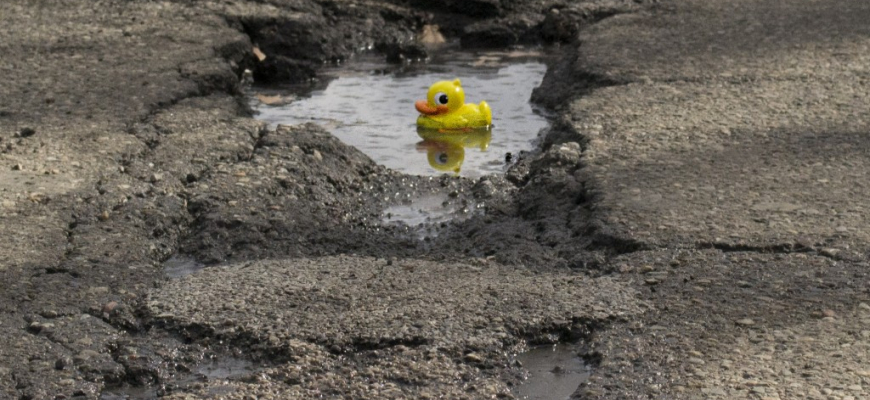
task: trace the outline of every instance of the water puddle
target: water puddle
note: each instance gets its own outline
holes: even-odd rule
[[[402,204],[390,206],[383,213],[383,224],[402,224],[406,226],[420,238],[437,236],[437,228],[442,224],[451,221],[461,221],[483,212],[482,204],[474,204],[459,200],[447,193],[431,194],[412,199]]]
[[[344,142],[357,148],[382,165],[408,174],[430,176],[446,173],[472,177],[502,173],[506,168],[506,155],[532,150],[539,132],[548,125],[547,119],[529,103],[532,90],[540,84],[546,70],[538,54],[530,52],[474,53],[444,50],[424,64],[399,66],[383,64],[378,58],[363,56],[342,66],[323,71],[321,82],[275,88],[251,88],[251,104],[260,114],[256,117],[272,125],[313,122],[322,126]],[[414,101],[425,98],[429,86],[440,80],[451,80],[460,78],[467,103],[487,102],[493,111],[493,125],[491,131],[476,131],[449,134],[417,130]]]
[[[589,377],[589,373],[581,358],[577,355],[572,346],[562,344],[535,347],[524,353],[517,355],[517,359],[521,362],[524,368],[529,371],[528,378],[520,385],[514,389],[514,393],[519,399],[534,400],[567,400]]]
[[[100,400],[149,400],[158,398],[158,392],[156,388],[152,387],[125,386],[109,389],[105,389],[100,395]]]
[[[170,278],[177,279],[191,274],[205,268],[205,264],[200,263],[193,259],[185,256],[175,255],[164,262],[164,270],[166,275]]]
[[[159,390],[157,386],[136,386],[126,384],[105,389],[100,396],[100,400],[149,400],[167,395],[176,390],[182,390],[203,381],[221,381],[242,379],[257,371],[253,362],[235,357],[220,357],[209,361],[205,361],[196,368],[192,374],[186,374],[176,375],[162,385],[163,390]],[[228,395],[235,390],[232,386],[216,382],[208,387],[208,394],[217,398]]]
[[[197,368],[196,372],[210,380],[221,380],[239,378],[253,373],[256,369],[251,361],[233,357],[223,357],[209,362],[205,362]]]

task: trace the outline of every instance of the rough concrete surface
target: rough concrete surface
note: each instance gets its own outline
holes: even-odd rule
[[[0,15],[0,265],[0,399],[229,398],[510,398],[524,371],[513,355],[530,343],[575,342],[593,373],[573,397],[613,399],[860,399],[870,397],[870,296],[868,212],[870,5],[864,1],[665,0],[661,1],[452,0],[80,1],[7,0]],[[556,56],[534,100],[554,112],[554,123],[536,152],[522,156],[504,175],[481,178],[407,176],[384,168],[314,124],[270,129],[253,119],[241,92],[247,68],[260,83],[310,80],[325,62],[344,61],[363,51],[376,51],[392,62],[419,62],[431,50],[415,39],[435,27],[467,48],[544,45]],[[381,223],[383,209],[429,193],[443,195],[458,217],[453,223],[428,227],[424,240],[412,228]],[[171,257],[194,260],[189,275],[169,280],[162,263]]]
[[[159,322],[196,334],[245,343],[267,358],[289,359],[289,363],[266,370],[256,385],[240,385],[231,397],[240,399],[249,393],[270,393],[277,398],[304,398],[318,394],[333,398],[430,398],[488,397],[510,394],[504,375],[513,365],[509,355],[523,348],[525,341],[544,342],[560,337],[581,336],[594,324],[639,313],[641,309],[633,291],[607,277],[593,279],[567,269],[545,273],[483,261],[476,264],[446,264],[407,259],[392,262],[381,259],[354,257],[330,257],[313,259],[249,262],[211,269],[174,281],[151,293],[146,307]],[[324,365],[333,365],[342,372],[321,377]],[[206,393],[212,388],[204,387],[199,393]]]
[[[612,268],[627,272],[647,287],[647,298],[658,311],[645,314],[630,333],[620,332],[592,341],[604,360],[588,386],[576,393],[591,398],[665,398],[858,399],[867,397],[868,268],[867,185],[870,130],[867,105],[870,7],[864,2],[664,1],[639,13],[617,15],[583,31],[576,59],[562,67],[566,74],[584,77],[597,88],[565,105],[566,113],[585,142],[583,175],[593,202],[591,217],[602,233],[633,243],[639,250],[611,258]]]

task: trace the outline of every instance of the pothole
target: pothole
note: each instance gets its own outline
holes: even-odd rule
[[[528,351],[517,355],[517,359],[528,372],[527,379],[514,389],[514,393],[519,399],[534,400],[567,400],[577,389],[582,384],[589,378],[589,371],[583,361],[577,354],[573,346],[565,344],[557,344],[533,347]]]
[[[344,142],[357,148],[382,165],[407,174],[429,176],[447,174],[474,177],[504,172],[513,155],[534,149],[539,132],[549,125],[545,115],[530,104],[531,91],[540,84],[546,71],[541,54],[526,51],[476,53],[444,49],[436,53],[428,63],[399,66],[385,64],[378,58],[363,56],[342,66],[323,70],[321,81],[312,84],[277,87],[252,87],[251,103],[260,114],[256,117],[273,125],[312,122],[320,124]],[[414,107],[414,101],[425,98],[428,87],[436,81],[460,79],[467,103],[487,102],[493,111],[493,126],[491,131],[467,132],[459,134],[418,131],[416,125],[418,113]]]

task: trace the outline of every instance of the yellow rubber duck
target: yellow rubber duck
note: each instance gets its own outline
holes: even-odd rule
[[[452,81],[439,81],[430,86],[426,100],[420,100],[415,103],[415,107],[421,114],[417,120],[417,126],[431,129],[454,130],[473,128],[482,128],[491,125],[492,121],[491,109],[484,100],[478,104],[465,104],[465,96],[459,78]]]
[[[431,167],[438,171],[459,173],[464,160],[465,148],[478,148],[482,151],[486,151],[491,140],[491,130],[487,128],[473,128],[457,132],[446,132],[439,130],[418,127],[418,135],[425,140],[417,143],[417,150],[427,152],[427,159]]]

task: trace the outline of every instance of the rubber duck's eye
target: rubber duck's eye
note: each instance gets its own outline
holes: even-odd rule
[[[439,105],[446,105],[448,102],[448,97],[445,93],[441,92],[438,92],[434,97],[435,103]]]
[[[446,164],[449,160],[449,157],[447,153],[442,152],[437,154],[435,158],[436,162],[442,165]]]

